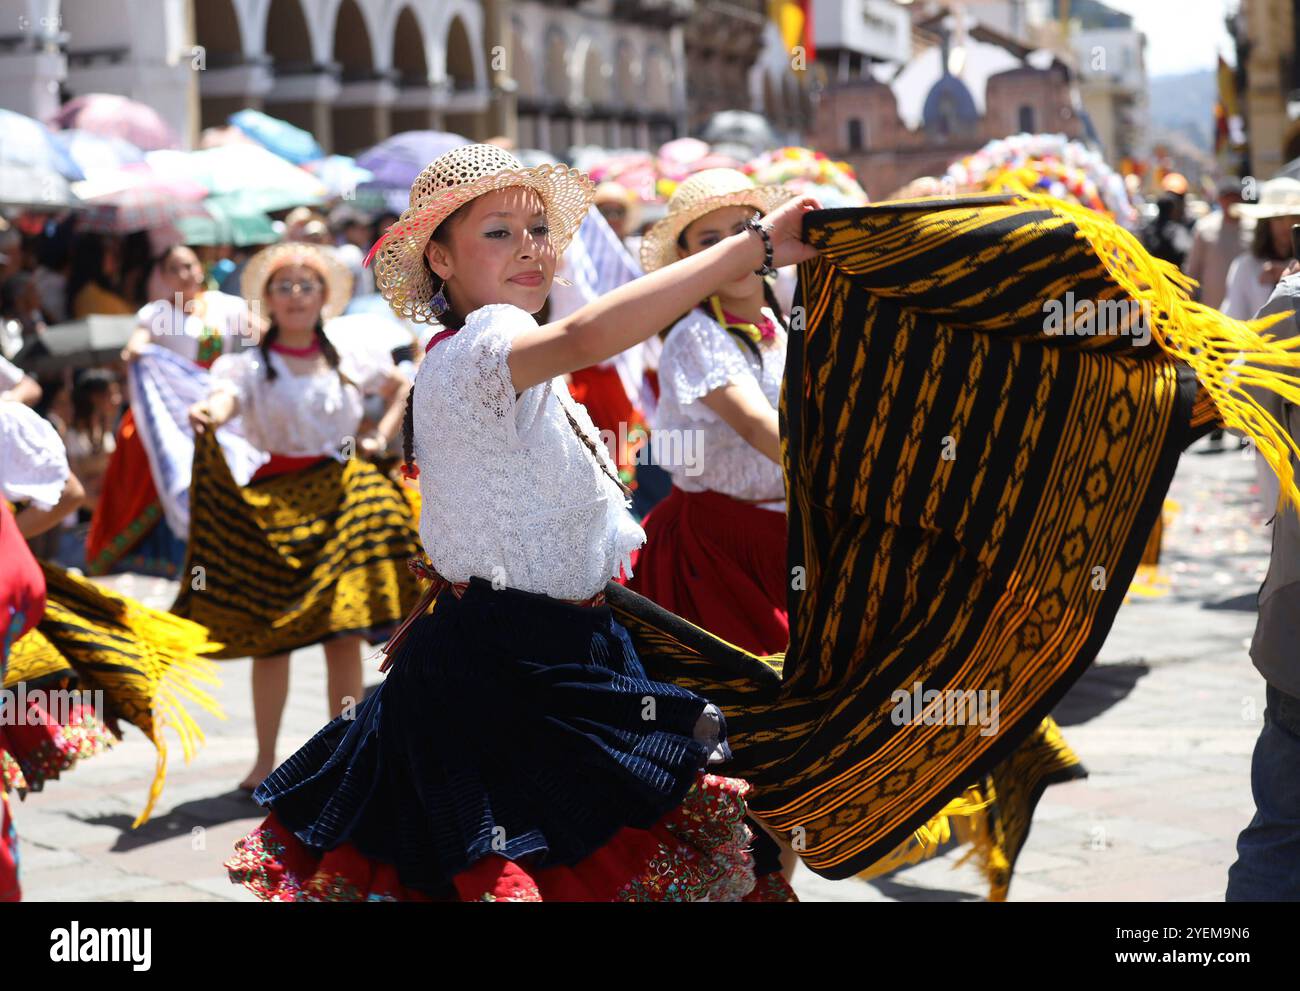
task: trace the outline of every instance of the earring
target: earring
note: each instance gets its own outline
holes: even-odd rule
[[[430,303],[430,307],[431,311],[435,317],[440,317],[449,310],[450,305],[444,293],[445,284],[440,287],[433,297]]]

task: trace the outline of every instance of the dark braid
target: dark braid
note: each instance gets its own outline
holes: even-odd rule
[[[408,391],[406,399],[404,416],[402,426],[402,447],[404,464],[415,465],[414,446],[414,428],[413,417],[414,387],[412,386]]]
[[[275,370],[270,360],[270,352],[279,335],[279,327],[273,320],[259,343],[267,381],[274,381],[278,374]]]
[[[581,428],[567,407],[561,402],[567,419],[574,433],[590,452],[603,473],[618,485],[625,498],[632,498],[632,490],[621,481],[616,475],[612,473],[600,457],[595,444],[591,439]]]

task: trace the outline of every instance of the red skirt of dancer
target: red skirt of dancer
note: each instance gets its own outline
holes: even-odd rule
[[[716,636],[749,651],[762,654],[785,651],[789,638],[786,516],[782,513],[757,507],[716,492],[686,492],[675,486],[668,497],[651,511],[642,524],[648,537],[636,560],[628,587]]]
[[[92,575],[106,574],[120,560],[141,543],[162,518],[162,510],[145,447],[139,437],[132,411],[128,410],[121,420],[116,436],[116,446],[105,472],[101,495],[94,509],[86,550],[87,572]]]
[[[763,877],[757,887],[745,851],[751,837],[744,823],[743,797],[750,788],[743,781],[704,774],[680,806],[650,829],[623,828],[610,841],[574,866],[539,868],[496,855],[487,856],[453,879],[455,892],[443,901],[694,901],[706,900],[795,901],[794,893],[779,875]],[[258,828],[236,843],[237,854],[226,865],[232,879],[269,901],[433,901],[440,900],[401,884],[394,866],[368,858],[348,842],[323,854],[301,843],[272,812]]]

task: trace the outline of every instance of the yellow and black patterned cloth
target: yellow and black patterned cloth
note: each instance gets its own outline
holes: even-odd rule
[[[245,487],[237,486],[211,432],[197,436],[191,493],[191,530],[186,562],[173,612],[206,626],[224,647],[215,657],[267,656],[314,644],[337,634],[358,633],[375,643],[401,621],[420,596],[418,584],[405,562],[420,552],[413,506],[399,484],[359,457],[343,463],[328,458],[312,467],[255,481]]]
[[[808,867],[829,879],[876,873],[931,855],[948,839],[975,843],[995,897],[1003,897],[1035,803],[1047,783],[1083,774],[1048,713],[1099,652],[1154,527],[1181,450],[1223,416],[1275,456],[1286,454],[1285,432],[1252,412],[1239,387],[1246,378],[1297,397],[1296,352],[1259,334],[1268,325],[1233,321],[1188,300],[1185,280],[1105,219],[1044,197],[1004,196],[906,202],[812,213],[804,233],[820,254],[801,266],[781,408],[789,529],[791,641],[785,658],[754,658],[612,589],[607,595],[634,636],[650,676],[687,686],[724,708],[735,761],[726,770],[753,783],[750,814],[790,840]],[[997,722],[898,717],[898,698],[918,689],[942,693],[996,693]],[[1083,300],[1138,304],[1111,310],[1124,319],[1111,326],[1049,319],[1080,314]]]
[[[224,719],[219,703],[201,686],[218,684],[215,665],[205,658],[221,646],[210,641],[206,630],[196,624],[111,593],[56,566],[42,562],[47,588],[44,619],[12,646],[3,686],[11,689],[23,682],[30,688],[102,691],[104,721],[116,731],[121,720],[138,727],[157,748],[157,768],[145,809],[135,821],[137,826],[147,820],[163,788],[167,763],[166,729],[176,732],[188,763],[205,737],[187,708],[187,704]]]

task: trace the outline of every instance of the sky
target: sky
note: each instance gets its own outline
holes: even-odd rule
[[[1223,22],[1229,8],[1236,9],[1239,0],[1104,0],[1108,7],[1133,15],[1137,29],[1147,36],[1147,69],[1150,76],[1166,75],[1214,68],[1221,53],[1230,64],[1235,64],[1235,51]]]

